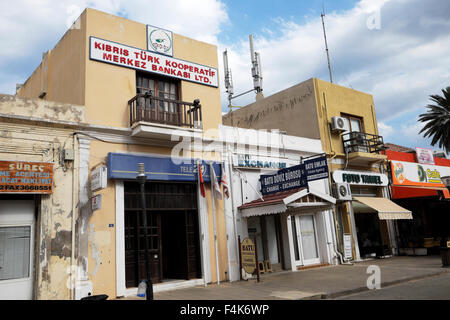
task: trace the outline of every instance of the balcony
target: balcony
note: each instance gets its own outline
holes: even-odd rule
[[[132,136],[149,138],[168,139],[173,135],[175,129],[177,135],[184,135],[192,137],[195,134],[202,133],[202,118],[201,107],[199,99],[194,100],[194,102],[188,102],[163,98],[153,96],[151,91],[144,94],[138,94],[130,100],[128,102],[130,114],[130,125],[132,129]]]
[[[348,163],[354,165],[370,165],[376,163],[382,162],[388,158],[384,155],[380,154],[380,152],[385,150],[384,144],[382,136],[375,135],[361,132],[348,132],[350,133],[343,134],[342,137],[345,152],[348,156]]]

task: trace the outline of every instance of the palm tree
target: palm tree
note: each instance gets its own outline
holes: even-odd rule
[[[430,99],[437,104],[433,105],[427,105],[427,113],[419,114],[419,121],[424,122],[428,122],[421,130],[419,133],[425,132],[423,137],[432,137],[431,145],[433,146],[438,142],[440,148],[444,148],[447,154],[450,150],[450,85],[446,89],[442,89],[443,96],[435,95],[430,95]]]

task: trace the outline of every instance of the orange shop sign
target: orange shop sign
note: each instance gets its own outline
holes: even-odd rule
[[[37,162],[9,161],[0,161],[0,193],[24,193],[47,194],[51,194],[53,191],[53,163]]]
[[[439,187],[446,188],[441,179],[442,176],[450,175],[450,167],[439,166],[408,162],[400,161],[391,161],[391,165],[393,184],[396,185],[412,186],[427,187]]]

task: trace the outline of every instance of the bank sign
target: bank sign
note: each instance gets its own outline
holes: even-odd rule
[[[147,49],[154,52],[170,56],[173,56],[173,33],[170,31],[152,26],[147,25]]]
[[[420,164],[418,163],[398,161],[391,161],[391,165],[393,184],[396,185],[412,186],[435,187],[441,187],[446,188],[442,181],[441,177],[450,175],[450,167]]]
[[[157,53],[121,44],[91,36],[90,39],[90,59],[93,60],[133,69],[140,70],[201,84],[214,87],[218,87],[218,73],[216,68],[206,66],[178,59]]]
[[[261,191],[264,196],[265,195],[290,190],[307,186],[310,181],[328,178],[328,169],[326,156],[322,156],[317,158],[306,160],[302,164],[279,170],[276,174],[270,175],[260,175]]]

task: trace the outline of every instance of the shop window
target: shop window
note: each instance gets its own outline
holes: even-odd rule
[[[30,241],[31,227],[27,226],[18,226],[14,227],[0,227],[0,280],[7,280],[25,278],[29,278],[30,258]]]

